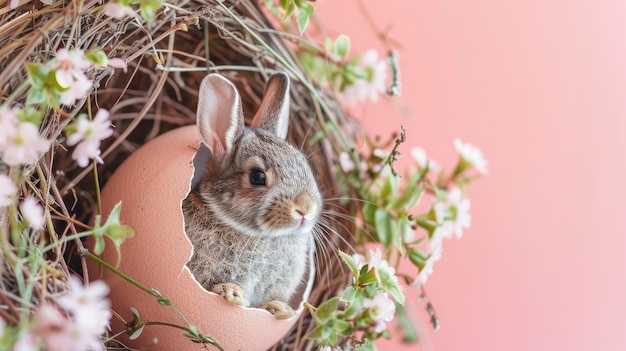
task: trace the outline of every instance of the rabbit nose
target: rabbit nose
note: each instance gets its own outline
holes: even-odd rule
[[[313,198],[307,193],[303,192],[296,197],[293,202],[292,213],[295,219],[300,220],[300,225],[304,225],[307,220],[312,220],[317,210],[317,205]]]
[[[307,220],[306,215],[306,214],[303,210],[299,209],[294,210],[301,216],[300,225],[301,226],[305,224]]]

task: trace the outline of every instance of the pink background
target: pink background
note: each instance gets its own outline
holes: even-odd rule
[[[626,277],[624,266],[626,239],[624,232],[626,201],[626,151],[626,1],[541,0],[403,1],[363,0],[380,28],[389,28],[388,34],[403,44],[400,54],[403,80],[403,97],[357,108],[370,132],[397,130],[400,123],[407,127],[410,145],[425,147],[432,157],[451,168],[455,155],[452,142],[456,136],[481,148],[489,161],[489,175],[469,188],[474,223],[461,240],[447,240],[443,257],[426,287],[442,322],[441,329],[426,336],[423,350],[626,350]],[[354,52],[375,48],[384,52],[359,11],[356,0],[326,1],[316,3],[317,15],[332,37],[345,32],[352,38]],[[416,309],[424,307],[413,290],[409,295]],[[399,346],[383,343],[380,349],[399,350]]]

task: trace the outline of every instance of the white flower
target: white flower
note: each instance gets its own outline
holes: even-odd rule
[[[71,276],[69,280],[69,289],[68,293],[56,299],[57,304],[67,311],[71,313],[78,329],[82,334],[89,335],[101,335],[105,332],[111,318],[110,301],[105,298],[109,291],[109,287],[102,281],[97,281],[91,282],[88,286],[84,286],[79,278]]]
[[[23,164],[32,164],[36,162],[41,154],[42,153],[47,150],[51,142],[41,137],[39,134],[37,126],[29,122],[21,122],[17,125],[15,135],[9,137],[2,150],[3,152],[3,159],[5,163],[11,166],[15,166]]]
[[[77,145],[71,157],[82,167],[86,167],[90,159],[94,159],[100,163],[104,163],[100,156],[100,144],[102,140],[114,134],[109,121],[109,115],[108,110],[100,109],[94,117],[93,121],[89,121],[85,115],[80,115],[75,123],[76,131],[67,136],[67,144],[70,146]]]
[[[373,49],[366,52],[362,57],[358,65],[368,73],[368,78],[356,80],[353,84],[345,88],[343,92],[347,100],[353,103],[369,99],[373,102],[377,102],[379,94],[385,92],[386,86],[387,65],[384,60],[378,61],[378,53]]]
[[[114,18],[120,20],[129,17],[136,17],[135,11],[129,6],[125,6],[121,4],[111,1],[109,1],[104,7],[103,11],[106,15]]]
[[[21,332],[18,336],[13,348],[13,351],[39,351],[41,348],[38,340],[35,334],[31,332]]]
[[[469,213],[470,207],[470,202],[468,198],[463,198],[460,188],[455,188],[448,192],[447,201],[449,206],[449,210],[453,213],[452,226],[451,230],[458,238],[462,238],[463,230],[469,228],[471,223],[471,214]]]
[[[82,73],[92,67],[93,63],[86,59],[83,51],[78,49],[69,51],[67,48],[61,48],[57,50],[54,62],[49,66],[52,70],[56,69],[55,76],[59,84],[63,87],[70,87],[74,81],[76,73]]]
[[[84,98],[92,87],[93,85],[92,81],[88,79],[84,73],[80,72],[75,74],[74,81],[67,90],[61,92],[60,100],[63,105],[69,106],[73,106],[77,100]]]
[[[366,263],[364,256],[360,254],[356,253],[351,256],[352,259],[355,263],[358,269],[360,270]]]
[[[339,162],[340,166],[345,173],[352,172],[355,168],[354,162],[352,160],[350,156],[347,152],[344,151],[340,153],[339,158]]]
[[[424,285],[427,281],[429,276],[433,273],[433,268],[435,263],[441,258],[442,254],[442,246],[440,242],[436,247],[435,251],[432,251],[429,256],[426,260],[424,266],[420,270],[417,277],[412,284],[414,286],[420,286]]]
[[[395,269],[389,265],[387,261],[382,258],[382,254],[379,248],[376,248],[376,250],[369,250],[370,257],[369,264],[370,268],[374,267],[378,270],[384,270],[388,271],[391,276],[395,275]]]
[[[44,209],[35,198],[32,194],[22,201],[19,206],[21,214],[26,220],[31,228],[38,230],[42,230],[45,222]]]
[[[77,161],[77,164],[82,167],[86,167],[89,163],[89,159],[95,159],[100,165],[104,162],[100,156],[101,152],[99,143],[89,142],[85,141],[78,144],[72,154],[72,158]]]
[[[35,331],[42,340],[47,351],[83,351],[88,350],[92,351],[99,350],[104,350],[101,340],[101,334],[105,331],[97,333],[89,329],[79,321],[75,319],[71,320],[61,313],[57,308],[50,304],[43,304],[38,310],[35,316]],[[96,319],[96,316],[91,317]]]
[[[369,313],[375,323],[376,321],[375,331],[378,333],[383,332],[386,328],[386,322],[390,322],[394,318],[396,309],[393,301],[384,293],[377,293],[372,299],[368,298],[364,299],[363,303],[363,307],[369,310]]]
[[[17,190],[11,178],[3,174],[0,174],[0,208],[6,206],[10,205],[13,201],[13,197],[14,197]]]
[[[2,151],[4,147],[7,143],[9,139],[14,137],[17,132],[17,126],[18,122],[17,113],[18,109],[16,108],[9,109],[0,107],[0,151]]]
[[[420,147],[415,147],[410,150],[410,153],[420,169],[426,169],[428,166],[428,170],[436,173],[441,170],[441,166],[435,161],[428,158],[426,153],[424,149]]]
[[[83,50],[69,50],[62,48],[56,52],[56,57],[50,67],[51,69],[56,70],[55,75],[58,84],[65,89],[61,94],[61,103],[67,106],[71,106],[75,104],[76,100],[80,99],[86,96],[93,84],[87,77],[84,72],[93,66],[92,62],[86,59]]]
[[[487,174],[487,160],[483,156],[482,151],[468,143],[464,143],[458,138],[454,140],[454,145],[461,158],[475,168],[479,173],[483,174]]]
[[[431,210],[434,215],[434,220],[436,227],[432,235],[433,237],[437,236],[444,237],[451,237],[453,233],[452,227],[452,223],[449,218],[449,205],[447,202],[435,201],[431,204]]]
[[[383,159],[387,156],[384,150],[380,148],[375,148],[372,152],[373,155],[381,159]]]

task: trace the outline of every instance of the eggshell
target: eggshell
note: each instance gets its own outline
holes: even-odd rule
[[[192,253],[192,245],[184,233],[184,220],[181,208],[182,201],[188,194],[194,169],[192,161],[200,143],[195,126],[187,126],[164,134],[141,147],[124,162],[106,184],[102,192],[103,213],[106,218],[117,202],[122,201],[121,222],[135,228],[136,235],[122,244],[120,270],[139,282],[158,291],[180,309],[188,320],[206,334],[216,339],[225,350],[265,350],[281,339],[290,329],[304,309],[300,302],[308,298],[312,283],[313,263],[308,273],[309,281],[294,298],[298,307],[297,315],[287,320],[278,320],[265,310],[235,306],[215,294],[208,292],[197,283],[186,265]],[[132,319],[130,307],[136,308],[144,321],[169,323],[186,326],[185,321],[170,307],[159,304],[155,298],[105,269],[101,276],[110,286],[113,309],[127,321]],[[131,347],[142,348],[150,344],[156,338],[159,342],[149,350],[199,350],[202,346],[187,339],[179,329],[161,326],[146,326],[138,340],[129,340],[124,335],[121,340]],[[106,261],[115,264],[117,257],[113,245],[109,242],[103,257]],[[123,330],[123,324],[113,317],[113,331]],[[101,273],[93,264],[90,268],[91,280]]]

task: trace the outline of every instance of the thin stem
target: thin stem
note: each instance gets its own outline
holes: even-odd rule
[[[159,298],[163,298],[160,293],[155,290],[148,287],[136,281],[129,276],[102,259],[95,255],[91,253],[86,249],[83,248],[80,252],[80,255],[85,257],[95,262],[119,276],[123,279],[140,289],[154,297]]]
[[[88,231],[81,232],[68,236],[61,242],[56,241],[42,248],[42,252],[46,252],[56,247],[62,243],[64,242],[68,242],[72,240],[79,239],[92,235],[92,230]]]
[[[170,300],[162,295],[161,293],[156,290],[150,288],[138,282],[129,276],[102,259],[91,253],[86,249],[82,249],[80,253],[83,256],[94,261],[100,265],[106,268],[128,282],[147,293],[157,298],[159,303],[163,304],[170,307],[175,310],[189,327],[193,326],[191,322],[189,321],[178,307],[172,304]]]

